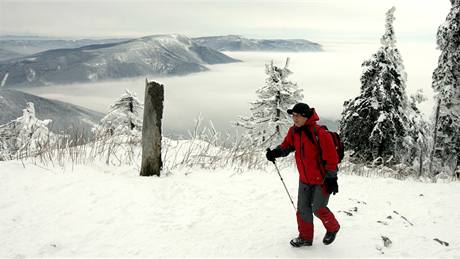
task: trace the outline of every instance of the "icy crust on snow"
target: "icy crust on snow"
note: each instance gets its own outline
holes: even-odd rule
[[[138,170],[128,166],[114,167],[101,163],[90,166],[75,166],[73,171],[41,167],[25,161],[25,167],[18,161],[0,162],[0,243],[0,257],[230,257],[352,258],[357,257],[460,257],[459,205],[455,201],[460,199],[459,182],[434,184],[411,181],[401,181],[377,177],[369,178],[348,175],[345,171],[339,177],[340,193],[330,198],[329,206],[341,224],[341,229],[334,244],[325,247],[321,241],[325,231],[321,223],[315,218],[315,231],[314,246],[300,249],[290,247],[289,240],[298,234],[294,212],[277,175],[271,168],[267,171],[254,171],[238,174],[229,169],[223,169],[211,171],[186,169],[174,172],[172,176],[152,177],[138,177]],[[282,173],[289,191],[296,196],[298,181],[298,174],[294,167],[283,169]],[[443,245],[434,239],[449,243]]]

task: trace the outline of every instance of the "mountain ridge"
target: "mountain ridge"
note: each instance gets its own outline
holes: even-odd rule
[[[54,84],[63,84],[98,81],[111,79],[158,75],[181,75],[209,70],[205,65],[227,63],[240,61],[210,48],[198,45],[189,38],[182,35],[173,34],[169,35],[154,35],[125,41],[90,45],[74,48],[53,49],[20,58],[0,62],[0,81],[4,88],[17,87],[40,86]]]
[[[228,35],[224,36],[213,36],[193,38],[194,41],[201,45],[206,46],[221,51],[268,51],[289,52],[322,51],[322,46],[318,43],[302,39],[251,39],[243,37],[239,35]]]

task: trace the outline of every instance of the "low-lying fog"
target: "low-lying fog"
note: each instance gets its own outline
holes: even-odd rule
[[[361,63],[372,55],[379,48],[379,42],[373,44],[337,44],[325,46],[325,52],[307,53],[240,52],[225,52],[229,56],[242,60],[243,62],[219,65],[209,65],[210,71],[183,76],[165,77],[147,77],[149,81],[153,80],[165,85],[164,128],[166,132],[183,134],[192,127],[194,119],[201,113],[206,124],[211,119],[218,130],[234,132],[230,122],[239,115],[248,115],[251,101],[256,99],[255,91],[263,85],[265,80],[265,64],[273,60],[276,65],[283,66],[287,57],[291,57],[289,67],[293,73],[289,78],[303,89],[305,97],[303,101],[316,108],[320,118],[331,120],[339,120],[343,107],[343,102],[358,95],[360,87]],[[26,89],[22,90],[44,97],[68,102],[106,113],[111,104],[127,89],[135,92],[142,103],[144,98],[145,77],[107,82],[52,86]],[[420,108],[427,116],[431,115],[433,102],[432,98],[431,79],[432,73],[437,64],[439,53],[434,43],[398,43],[408,77],[407,90],[409,96],[419,88],[423,89],[429,100],[421,104]]]

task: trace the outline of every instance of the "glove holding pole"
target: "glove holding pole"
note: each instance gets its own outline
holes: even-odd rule
[[[267,160],[268,160],[274,163],[276,160],[276,158],[283,156],[283,154],[282,150],[278,147],[272,150],[269,148],[266,149],[266,156]]]

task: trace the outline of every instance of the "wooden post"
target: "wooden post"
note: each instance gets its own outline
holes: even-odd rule
[[[161,131],[163,111],[164,91],[164,86],[155,82],[148,82],[146,78],[146,85],[144,103],[143,128],[142,131],[142,162],[140,176],[152,176],[154,175],[159,176],[162,168],[161,151],[161,144],[162,136]]]

